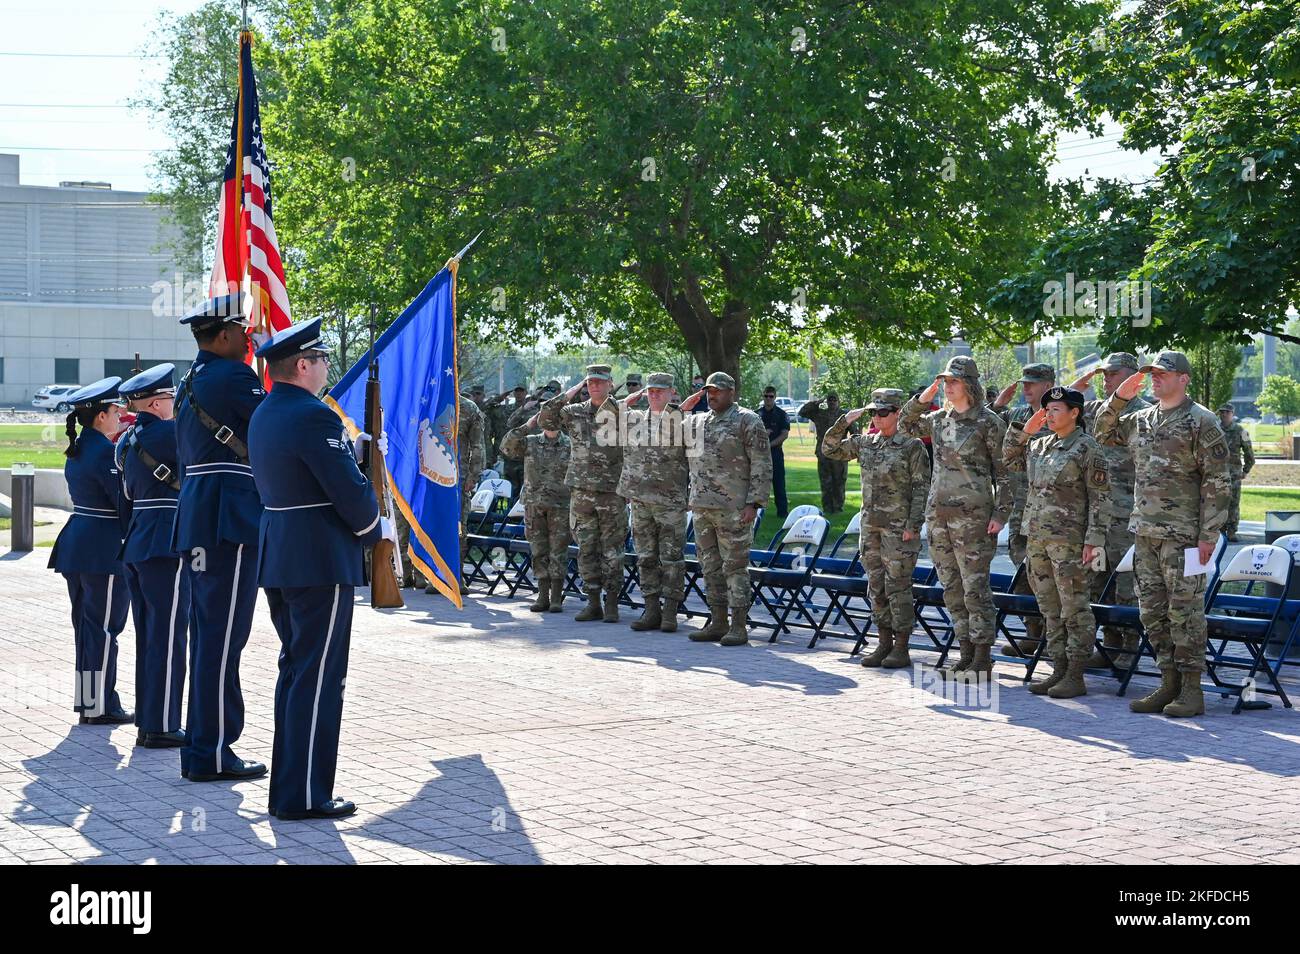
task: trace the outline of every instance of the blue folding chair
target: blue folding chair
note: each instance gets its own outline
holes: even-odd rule
[[[800,519],[786,532],[764,566],[749,568],[752,597],[763,605],[774,621],[770,624],[751,621],[751,625],[772,625],[773,633],[769,641],[774,643],[782,632],[789,632],[792,625],[807,626],[816,631],[817,622],[800,596],[808,584],[824,545],[829,528],[829,521],[818,515],[809,515]],[[806,623],[789,622],[790,613],[797,612]]]

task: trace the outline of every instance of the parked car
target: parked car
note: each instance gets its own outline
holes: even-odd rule
[[[53,410],[65,414],[71,410],[71,405],[67,404],[65,400],[66,396],[78,389],[81,385],[61,385],[57,384],[43,387],[37,390],[32,401],[32,406],[39,409]]]

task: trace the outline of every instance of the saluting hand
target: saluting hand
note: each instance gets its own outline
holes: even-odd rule
[[[627,395],[622,402],[625,406],[630,406],[641,398],[645,392],[645,388],[641,388]]]
[[[1021,383],[1018,379],[1005,387],[999,394],[993,403],[997,407],[1006,407],[1010,403]]]
[[[937,395],[943,379],[942,375],[936,376],[932,384],[928,387],[918,396],[917,400],[923,404],[928,404],[932,403]]]
[[[1115,394],[1124,400],[1131,400],[1139,394],[1144,384],[1147,374],[1144,372],[1137,372],[1124,380],[1116,389]]]
[[[1082,391],[1091,386],[1091,381],[1094,376],[1102,373],[1101,367],[1082,375],[1069,386],[1071,389]]]
[[[571,399],[576,396],[581,389],[585,386],[585,378],[584,380],[580,380],[566,392],[566,398]]]
[[[1032,435],[1038,433],[1043,427],[1046,421],[1047,413],[1045,409],[1040,408],[1024,423],[1024,431],[1028,434]]]
[[[852,424],[862,417],[866,410],[865,408],[860,408],[856,409],[850,410],[844,415],[847,424]]]
[[[705,390],[702,389],[693,393],[683,400],[679,406],[681,410],[688,411],[694,408],[705,394]]]

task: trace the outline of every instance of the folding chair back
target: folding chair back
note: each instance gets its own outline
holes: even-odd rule
[[[862,515],[860,510],[853,515],[845,529],[835,542],[830,551],[829,556],[833,558],[838,558],[842,547],[847,543],[851,543],[855,555],[860,548],[861,521]]]
[[[1261,582],[1284,586],[1288,583],[1293,563],[1292,552],[1279,546],[1266,544],[1242,547],[1234,556],[1226,569],[1220,574],[1217,584],[1240,581]]]
[[[495,501],[496,495],[490,484],[485,484],[476,489],[471,498],[470,507],[471,513],[486,514],[492,507]]]
[[[1264,705],[1247,698],[1247,688],[1276,694],[1289,709],[1290,701],[1265,656],[1267,646],[1274,633],[1283,610],[1294,566],[1292,552],[1272,544],[1243,546],[1234,556],[1215,582],[1207,604],[1206,616],[1209,639],[1220,641],[1217,647],[1210,645],[1206,661],[1208,674],[1218,690],[1238,696],[1234,714],[1246,707],[1256,708]],[[1227,594],[1223,592],[1224,584],[1245,582],[1248,588],[1256,583],[1270,584],[1277,595],[1269,596]],[[1246,671],[1245,678],[1236,684],[1225,682],[1219,670],[1226,670]],[[1231,656],[1225,652],[1228,641],[1236,642],[1249,653],[1249,657]],[[1262,674],[1268,681],[1270,687],[1256,685],[1256,677]]]
[[[817,506],[809,504],[797,506],[790,510],[781,527],[773,536],[766,549],[775,551],[783,538],[799,520],[809,516],[820,515],[821,511]]]
[[[489,469],[482,470],[478,478],[478,483],[481,485],[483,481],[497,479],[499,479],[501,475],[497,470],[489,468]]]

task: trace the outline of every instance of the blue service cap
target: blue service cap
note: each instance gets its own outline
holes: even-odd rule
[[[98,404],[117,403],[119,398],[119,386],[122,379],[118,376],[112,376],[100,380],[76,390],[65,399],[67,403],[77,407],[89,407]]]
[[[249,324],[244,312],[242,300],[243,296],[237,293],[211,298],[185,316],[180,319],[180,323],[195,329],[218,323],[230,322],[247,328]]]
[[[268,360],[276,360],[297,355],[306,352],[328,350],[322,344],[320,333],[322,318],[317,318],[297,323],[276,333],[255,351],[255,356]]]
[[[173,377],[174,365],[170,363],[163,363],[144,370],[120,384],[118,391],[126,400],[136,400],[162,393],[174,393]]]

